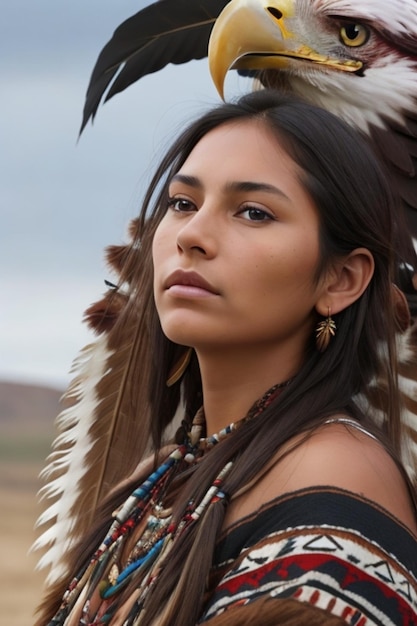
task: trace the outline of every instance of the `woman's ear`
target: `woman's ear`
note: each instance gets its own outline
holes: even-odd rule
[[[316,304],[316,311],[323,316],[327,316],[329,312],[335,314],[343,310],[359,299],[371,281],[374,271],[374,260],[370,251],[365,248],[357,248],[351,252],[348,256],[343,259],[337,261],[327,275],[323,282],[320,296]]]

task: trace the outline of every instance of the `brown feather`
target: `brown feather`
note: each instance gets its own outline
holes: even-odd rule
[[[112,289],[106,292],[102,299],[94,303],[85,311],[84,320],[90,329],[94,331],[97,335],[105,332],[109,332],[113,327],[127,304],[128,298],[125,294],[120,292],[116,289]]]
[[[89,325],[99,336],[95,343],[85,347],[74,364],[75,375],[63,399],[63,411],[57,419],[58,435],[55,440],[49,462],[43,473],[44,480],[48,481],[41,493],[49,507],[40,518],[39,525],[43,526],[44,533],[35,544],[35,549],[49,547],[48,551],[41,560],[41,565],[51,565],[54,569],[49,580],[54,580],[66,571],[65,555],[76,536],[84,533],[90,526],[98,504],[116,485],[130,474],[144,455],[148,443],[142,432],[148,432],[146,421],[147,398],[141,398],[142,421],[132,419],[131,390],[133,385],[146,389],[140,378],[143,372],[132,372],[132,361],[143,343],[143,337],[138,337],[137,306],[134,298],[129,297],[130,289],[126,277],[139,283],[136,275],[140,271],[140,250],[130,243],[126,246],[112,247],[107,257],[114,269],[118,268],[123,289],[111,288],[101,300],[87,308],[85,319]],[[138,223],[132,223],[130,234],[137,235]]]
[[[123,272],[126,265],[132,252],[132,245],[113,245],[109,246],[105,249],[105,254],[107,263],[119,276]]]

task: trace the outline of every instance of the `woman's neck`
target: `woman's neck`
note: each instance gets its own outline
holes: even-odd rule
[[[300,359],[286,359],[285,363],[274,354],[269,354],[264,351],[259,355],[251,348],[248,356],[242,349],[238,351],[230,351],[220,354],[198,353],[203,388],[204,408],[206,422],[207,436],[216,433],[232,422],[236,422],[244,417],[254,403],[271,387],[277,383],[285,382],[296,374],[300,366]]]

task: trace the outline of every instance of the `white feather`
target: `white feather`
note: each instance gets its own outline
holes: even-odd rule
[[[51,506],[42,513],[37,522],[37,527],[53,523],[33,544],[32,550],[48,549],[39,561],[38,568],[50,567],[50,572],[47,578],[48,583],[54,582],[64,573],[65,567],[59,562],[72,543],[73,539],[72,533],[75,520],[69,514],[79,495],[78,486],[86,471],[85,458],[94,443],[89,433],[95,419],[95,411],[97,404],[96,386],[106,373],[106,364],[112,352],[108,350],[106,335],[102,335],[93,343],[85,347],[75,360],[71,372],[76,376],[65,397],[78,400],[73,406],[62,411],[56,421],[62,433],[55,439],[54,448],[64,445],[64,450],[54,451],[48,458],[49,463],[41,473],[42,479],[51,481],[39,491],[40,499],[53,500]]]

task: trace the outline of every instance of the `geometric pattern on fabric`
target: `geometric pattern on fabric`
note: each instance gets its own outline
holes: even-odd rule
[[[391,553],[372,539],[361,534],[358,530],[341,526],[299,524],[266,534],[252,545],[246,545],[235,558],[230,558],[218,564],[215,573],[216,583],[200,623],[204,623],[237,604],[241,606],[267,595],[276,598],[294,598],[302,602],[306,602],[342,618],[352,626],[412,626],[417,624],[417,582],[416,571],[412,572]],[[372,516],[377,516],[382,524],[393,525],[393,519],[384,520],[384,514],[379,510],[372,510]],[[407,533],[408,547],[415,550],[413,564],[417,556],[417,542]],[[354,508],[357,502],[353,496],[349,505]],[[271,517],[279,520],[279,510]],[[248,526],[256,527],[256,517]],[[401,541],[402,526],[398,526]],[[244,532],[244,523],[238,530]]]

